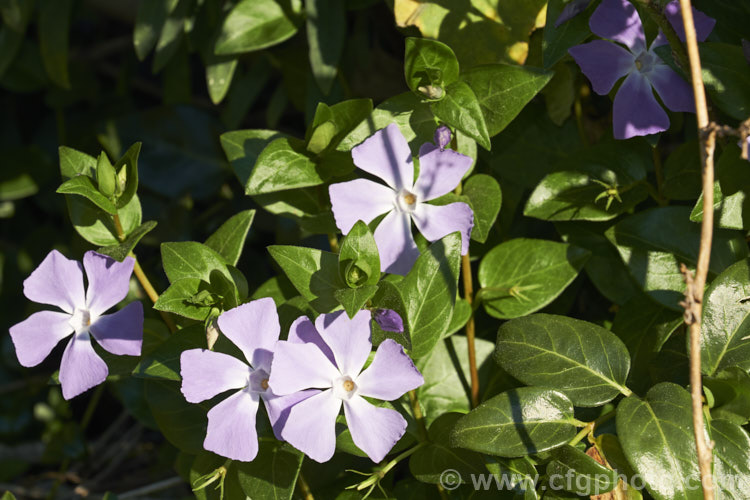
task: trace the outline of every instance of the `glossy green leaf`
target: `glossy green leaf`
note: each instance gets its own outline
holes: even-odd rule
[[[351,99],[329,106],[322,102],[318,104],[314,118],[306,136],[307,150],[314,154],[319,155],[326,153],[332,148],[336,147],[343,138],[372,113],[372,101],[368,99]]]
[[[700,226],[691,222],[689,218],[690,208],[682,206],[669,206],[649,209],[624,218],[606,232],[606,236],[616,247],[634,279],[651,298],[672,309],[682,310],[678,303],[683,299],[684,280],[679,268],[680,263],[685,263],[691,266],[696,262],[700,236]],[[719,229],[714,231],[714,239],[709,270],[710,275],[714,276],[735,262],[747,256],[747,247],[741,234],[733,231]]]
[[[255,215],[255,210],[245,210],[233,216],[225,222],[206,240],[205,245],[214,250],[223,257],[227,264],[236,265],[244,247],[247,236]]]
[[[358,288],[343,288],[334,291],[334,296],[336,299],[343,307],[350,318],[354,317],[376,293],[378,290],[378,285],[365,285]]]
[[[750,437],[742,427],[727,420],[715,419],[710,421],[710,434],[714,444],[713,452],[714,476],[718,491],[716,494],[717,498],[742,499],[750,489]]]
[[[542,308],[554,300],[576,277],[590,255],[589,251],[567,244],[549,241],[519,238],[498,245],[485,255],[480,264],[478,276],[482,295],[482,301],[488,314],[501,319],[513,318],[529,314]]]
[[[152,0],[139,1],[133,34],[133,43],[136,54],[139,60],[143,61],[156,44],[168,14],[176,6],[177,0],[164,1]]]
[[[750,114],[750,69],[740,46],[716,42],[703,42],[699,46],[703,79],[707,91],[713,103],[725,113],[737,120],[745,120]]]
[[[38,31],[41,55],[47,74],[54,83],[66,89],[70,89],[70,82],[68,64],[69,35],[73,0],[38,0],[39,17],[38,22]]]
[[[489,137],[498,134],[510,124],[526,105],[550,80],[554,76],[552,72],[530,67],[500,64],[495,64],[471,68],[462,74],[461,78],[472,90],[481,108]],[[482,141],[476,140],[482,145]]]
[[[563,489],[581,495],[601,495],[612,490],[617,486],[619,478],[617,472],[598,463],[584,452],[567,444],[550,451],[551,461],[546,464],[546,473],[551,479],[551,486],[555,489]]]
[[[697,500],[703,498],[701,487],[694,487],[700,484],[693,430],[690,393],[676,384],[665,382],[651,388],[643,400],[635,395],[622,400],[618,405],[616,419],[617,431],[625,455],[632,466],[639,475],[651,495],[658,500],[672,499]]]
[[[195,348],[206,348],[206,333],[202,325],[194,325],[178,331],[171,335],[153,351],[145,355],[133,370],[133,375],[137,377],[177,381],[181,381],[180,370],[180,357],[183,351]]]
[[[122,262],[134,249],[143,237],[156,227],[157,223],[156,221],[146,221],[129,233],[125,240],[122,243],[99,248],[97,252],[111,257],[120,262]]]
[[[248,190],[248,180],[259,156],[266,146],[276,139],[286,137],[285,134],[272,130],[260,130],[240,130],[223,133],[220,137],[222,147],[235,172],[241,183],[245,188],[246,194],[250,194]]]
[[[170,11],[165,20],[155,46],[155,52],[152,64],[152,71],[155,73],[163,70],[178,52],[185,36],[186,22],[189,16],[188,9],[190,5],[189,0],[176,0],[174,6]]]
[[[217,303],[219,299],[212,294],[207,282],[203,281],[199,278],[191,277],[186,277],[174,281],[167,289],[162,292],[154,305],[154,309],[179,315],[191,319],[202,321],[206,320],[210,314],[213,305]]]
[[[416,389],[420,403],[424,409],[425,419],[428,426],[441,415],[451,412],[467,413],[471,408],[470,389],[466,382],[470,380],[470,368],[468,362],[468,348],[466,337],[462,335],[454,335],[437,344],[430,354],[417,361],[417,366],[425,380],[425,384]],[[495,368],[491,357],[495,348],[493,343],[478,337],[475,341],[475,348],[479,379],[481,387],[486,387],[491,371]]]
[[[750,369],[750,322],[750,284],[750,260],[745,259],[732,265],[711,282],[704,295],[701,335],[702,372],[710,376],[722,369],[733,366]]]
[[[376,243],[372,231],[363,221],[357,221],[350,231],[341,241],[339,253],[339,269],[343,280],[352,288],[363,284],[376,285],[380,279],[380,259]],[[355,282],[351,276],[351,266],[356,266],[360,271],[359,281]],[[361,274],[365,269],[367,274]]]
[[[338,307],[339,304],[334,295],[335,290],[342,288],[346,286],[341,280],[338,270],[338,256],[332,253],[310,248],[278,245],[268,246],[268,251],[298,291],[310,304],[317,311],[323,313],[329,312]]]
[[[243,492],[250,498],[260,500],[291,500],[301,467],[304,454],[295,449],[287,443],[281,443],[274,439],[261,437],[259,441],[259,449],[257,457],[251,462],[236,462],[238,479]]]
[[[501,207],[502,201],[502,195],[499,183],[493,177],[483,174],[475,174],[468,178],[463,185],[462,194],[470,199],[470,204],[474,213],[474,225],[470,238],[483,244],[487,239],[490,231],[494,224]]]
[[[744,425],[750,418],[750,375],[739,367],[731,367],[719,372],[714,377],[703,377],[703,385],[711,392],[714,401],[711,410],[712,417],[730,419]]]
[[[64,182],[58,188],[56,192],[63,194],[72,194],[81,196],[87,199],[106,212],[112,215],[117,214],[117,209],[112,201],[105,197],[97,188],[94,184],[91,178],[84,175],[79,175]]]
[[[280,2],[273,0],[241,0],[232,9],[223,22],[221,32],[215,44],[215,53],[219,55],[236,54],[258,50],[272,46],[282,42],[294,35],[297,29],[291,12],[287,12]]]
[[[223,457],[207,451],[202,451],[195,458],[190,465],[188,481],[194,485],[202,485],[206,480],[206,476],[210,477],[224,465],[226,468],[226,474],[223,480],[222,487],[216,488],[215,483],[204,488],[196,489],[193,493],[196,500],[222,500],[222,493],[224,498],[231,499],[245,500],[248,498],[242,490],[238,479],[237,466],[240,462],[233,462]]]
[[[592,34],[587,23],[591,14],[582,13],[556,27],[558,17],[566,4],[566,0],[550,0],[547,6],[547,15],[542,44],[544,67],[549,69],[568,54],[568,49],[582,42]]]
[[[451,436],[451,445],[493,455],[509,457],[521,456],[545,451],[561,445],[572,439],[575,434],[576,421],[573,416],[573,405],[563,393],[547,389],[532,387],[524,387],[502,393],[481,404],[458,421]]]
[[[431,103],[431,108],[435,116],[442,121],[466,134],[487,150],[491,149],[490,137],[480,103],[471,87],[462,81],[456,81],[446,87],[446,95],[440,100]]]
[[[117,197],[117,205],[118,209],[128,204],[132,198],[136,195],[138,187],[138,160],[142,143],[136,141],[115,164],[114,168],[117,173],[117,178],[118,184],[116,189]]]
[[[345,0],[305,0],[305,9],[307,16],[307,34],[311,69],[319,88],[327,95],[330,91],[338,71],[338,64],[341,57],[346,39]]]
[[[231,278],[224,259],[221,255],[207,246],[197,242],[188,241],[186,242],[168,242],[161,245],[162,262],[164,270],[170,282],[174,283],[182,278],[197,278],[206,282],[210,282],[212,271],[218,270],[228,278]]]
[[[443,336],[445,338],[452,335],[465,326],[472,314],[472,307],[464,298],[458,298],[454,308],[454,312],[449,325]]]
[[[401,295],[406,306],[407,322],[412,346],[411,357],[417,359],[428,354],[442,337],[449,324],[456,299],[461,250],[461,238],[459,233],[453,233],[432,244],[423,252],[407,275],[398,285]]]
[[[146,399],[153,416],[165,438],[173,445],[186,453],[197,454],[202,452],[207,423],[206,411],[209,407],[208,403],[192,404],[187,402],[180,390],[180,386],[178,382],[163,380],[149,380],[146,384]]]
[[[750,229],[750,194],[747,189],[750,184],[750,162],[740,157],[740,148],[735,145],[729,145],[716,163],[714,190],[714,200],[713,205],[716,224],[720,227],[732,229]],[[703,196],[702,192],[690,216],[691,221],[703,221]]]
[[[221,103],[228,93],[233,81],[238,64],[238,58],[227,56],[213,56],[208,59],[205,64],[206,68],[206,82],[211,100],[215,104]]]
[[[406,41],[404,67],[406,82],[411,90],[419,93],[425,98],[425,88],[430,87],[441,89],[439,99],[445,95],[445,88],[457,80],[459,75],[459,64],[451,48],[439,41],[426,38],[420,38],[408,37]]]

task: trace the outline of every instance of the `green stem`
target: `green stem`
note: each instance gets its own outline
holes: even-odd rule
[[[419,401],[415,389],[408,392],[410,400],[412,409],[418,428],[421,441],[425,442],[429,440],[426,426]]]

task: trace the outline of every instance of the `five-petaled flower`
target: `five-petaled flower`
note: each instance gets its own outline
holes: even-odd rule
[[[342,405],[353,442],[375,462],[381,461],[404,434],[407,424],[402,415],[393,409],[377,407],[365,400],[363,396],[391,402],[423,384],[424,379],[399,344],[389,338],[380,344],[369,367],[362,371],[372,348],[371,340],[370,311],[362,310],[350,320],[343,311],[319,316],[314,324],[306,317],[298,318],[292,326],[288,341],[278,342],[275,349],[270,383],[277,394],[294,394],[304,390],[306,399],[291,407],[281,434],[282,438],[318,462],[325,462],[333,456],[336,443],[336,420]]]
[[[380,255],[381,271],[406,275],[420,254],[411,232],[411,220],[427,240],[434,241],[459,230],[462,237],[462,253],[467,254],[473,221],[473,212],[466,203],[456,202],[441,206],[425,203],[453,191],[472,164],[471,158],[449,149],[441,149],[446,143],[443,130],[439,136],[440,146],[427,143],[421,146],[419,154],[419,175],[415,182],[412,155],[408,144],[397,125],[391,124],[374,134],[352,150],[353,161],[357,167],[385,181],[387,186],[365,179],[359,179],[331,185],[329,189],[333,212],[338,228],[346,235],[358,220],[368,223],[383,214],[387,214],[376,229],[374,235]]]
[[[626,76],[614,99],[613,114],[614,138],[621,139],[653,134],[667,130],[669,126],[668,115],[656,100],[652,88],[656,90],[666,107],[675,112],[695,112],[693,94],[690,85],[665,63],[656,53],[654,49],[668,42],[661,31],[647,49],[643,26],[635,7],[626,0],[603,0],[591,16],[589,23],[592,32],[600,37],[615,41],[627,48],[605,40],[597,40],[570,48],[569,52],[591,82],[594,91],[602,96],[608,94],[620,78]],[[716,21],[693,9],[698,40],[704,41],[713,28]],[[679,36],[684,40],[684,31],[677,0],[666,5],[665,14]]]
[[[188,402],[199,403],[231,389],[236,392],[212,408],[208,413],[208,425],[204,445],[205,449],[234,460],[252,461],[258,453],[258,440],[256,428],[256,416],[260,400],[262,399],[276,436],[280,438],[279,431],[283,425],[287,407],[305,397],[305,393],[284,397],[277,397],[269,385],[274,346],[280,335],[279,319],[273,299],[263,298],[236,307],[220,315],[217,322],[222,334],[239,348],[247,362],[242,361],[230,355],[204,349],[189,349],[181,354],[180,361],[182,382],[181,391]]]
[[[130,257],[121,262],[92,251],[84,253],[83,266],[77,261],[68,259],[53,249],[24,282],[24,295],[34,302],[57,306],[65,312],[49,311],[37,312],[9,329],[20,365],[31,367],[42,362],[62,339],[73,334],[63,353],[59,374],[64,399],[70,399],[103,382],[108,374],[107,365],[94,350],[91,337],[104,349],[115,355],[140,356],[143,333],[143,312],[142,303],[135,301],[113,314],[103,314],[126,297],[135,260]],[[83,268],[86,272],[88,287],[84,293]]]

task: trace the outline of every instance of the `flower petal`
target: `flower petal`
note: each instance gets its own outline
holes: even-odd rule
[[[277,396],[268,390],[260,395],[264,403],[272,428],[277,439],[282,440],[282,431],[287,421],[292,407],[296,404],[322,391],[311,389],[282,396]]]
[[[462,256],[468,252],[471,232],[473,227],[473,212],[467,204],[462,202],[457,202],[441,206],[422,203],[418,205],[413,214],[413,219],[418,229],[427,240],[436,241],[451,233],[460,231],[462,239]]]
[[[423,145],[420,149],[419,175],[414,186],[414,192],[420,201],[428,201],[448,193],[454,190],[473,163],[473,159],[450,149],[441,149],[429,143]]]
[[[354,444],[367,454],[373,462],[381,462],[403,435],[407,426],[407,422],[397,411],[387,408],[379,408],[371,404],[358,395],[343,403],[347,422]]]
[[[383,219],[375,230],[374,235],[379,252],[382,272],[405,275],[411,268],[419,256],[419,252],[411,232],[411,217],[406,213],[394,210]]]
[[[336,436],[335,428],[336,418],[340,411],[342,400],[333,396],[333,390],[328,389],[313,396],[291,407],[286,423],[281,432],[283,439],[319,463],[328,461],[333,455],[335,450]]]
[[[687,82],[666,64],[656,64],[651,72],[646,73],[646,77],[659,95],[667,108],[675,112],[695,112],[694,97],[693,91],[691,85]]]
[[[361,371],[372,349],[371,336],[371,314],[369,310],[360,310],[351,320],[343,310],[318,316],[315,322],[316,329],[333,353],[339,370],[342,375],[356,377]]]
[[[382,330],[397,333],[403,333],[404,329],[403,319],[401,317],[395,310],[389,309],[375,309],[372,314],[375,321]]]
[[[52,250],[24,282],[24,295],[29,299],[38,303],[54,305],[71,314],[78,308],[85,308],[85,296],[83,284],[83,273],[81,264],[77,261],[68,259],[56,250]]]
[[[193,403],[198,403],[211,398],[225,391],[232,389],[241,389],[248,385],[248,381],[251,370],[249,366],[240,360],[227,354],[201,349],[191,349],[182,352],[180,359],[180,372],[182,380],[181,390],[187,401]]]
[[[211,409],[208,413],[208,421],[207,432],[204,442],[204,448],[217,454],[231,459],[246,462],[251,461],[256,457],[258,450],[258,440],[256,428],[256,416],[260,398],[257,393],[242,390],[230,396]]]
[[[693,7],[692,9],[697,40],[701,42],[706,40],[716,24],[716,20]],[[678,0],[674,0],[666,5],[664,12],[665,16],[673,27],[681,41],[686,41],[683,21],[680,8],[680,4]]]
[[[122,309],[114,313],[101,316],[91,325],[90,331],[98,343],[106,350],[116,355],[140,356],[142,346],[144,316],[142,302],[136,301],[129,304]]]
[[[361,395],[387,401],[395,400],[407,392],[424,384],[424,379],[409,356],[405,354],[403,347],[392,339],[386,339],[379,346],[372,362],[364,372],[357,378],[356,383]]]
[[[648,135],[664,131],[669,128],[669,120],[666,113],[659,104],[653,94],[652,88],[648,80],[638,72],[633,72],[626,79],[614,99],[613,116],[614,138],[619,139],[626,139],[636,136]]]
[[[329,194],[332,206],[332,210],[336,224],[343,234],[347,234],[359,219],[368,224],[377,217],[393,209],[397,193],[392,189],[386,186],[367,179],[358,179],[350,181],[329,185]]]
[[[613,43],[602,40],[595,40],[589,43],[570,47],[569,52],[591,83],[594,91],[600,95],[607,95],[618,80],[630,72],[635,66],[635,57],[625,49]]]
[[[556,21],[554,26],[557,28],[566,22],[579,14],[585,10],[588,6],[591,0],[572,0],[568,3],[567,3],[559,15]]]
[[[627,0],[603,0],[591,16],[589,25],[593,33],[601,37],[619,42],[627,46],[636,55],[646,49],[645,36],[642,23],[638,13],[634,6]]]
[[[12,326],[9,330],[19,363],[25,367],[35,366],[42,362],[62,339],[73,333],[74,329],[69,323],[71,315],[66,313],[53,311],[41,311],[31,315],[24,321]]]
[[[279,337],[280,329],[278,315],[275,304],[272,298],[266,297],[239,306],[221,314],[217,321],[221,332],[241,350],[252,367],[256,369],[262,368],[267,371],[270,367],[274,346]]]
[[[119,262],[112,258],[92,251],[84,253],[83,264],[87,274],[88,285],[86,296],[86,305],[93,316],[98,316],[117,304],[127,296],[129,285],[135,262],[132,257],[127,257],[123,262]]]
[[[90,336],[88,332],[83,332],[72,337],[64,351],[59,372],[59,378],[62,388],[63,397],[68,400],[100,384],[106,380],[108,373],[108,367],[95,351],[92,345]]]
[[[316,329],[312,321],[307,316],[301,316],[294,321],[290,327],[287,341],[294,343],[311,343],[317,346],[330,361],[334,366],[336,363],[333,353],[330,348],[325,342]]]
[[[384,180],[394,190],[399,191],[404,188],[409,189],[413,186],[414,169],[411,151],[407,142],[397,125],[391,122],[386,128],[379,130],[351,151],[354,164],[361,169]]]
[[[285,395],[311,388],[330,388],[333,381],[341,376],[340,372],[315,344],[311,343],[298,344],[286,341],[281,341],[276,343],[269,381],[269,386],[275,395]]]

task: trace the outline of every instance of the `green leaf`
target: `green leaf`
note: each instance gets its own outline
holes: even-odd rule
[[[434,115],[442,121],[466,134],[487,150],[491,148],[490,138],[484,116],[480,104],[471,87],[462,81],[456,81],[446,87],[446,96],[440,100],[430,103]]]
[[[338,256],[332,253],[310,248],[291,246],[273,245],[268,247],[269,252],[295,287],[317,312],[326,313],[338,308],[339,304],[334,295],[335,290],[342,288],[346,286],[340,279],[338,269]]]
[[[221,144],[224,151],[233,168],[236,175],[245,189],[245,194],[250,194],[248,186],[248,181],[252,171],[261,152],[273,141],[279,138],[286,137],[285,134],[272,130],[260,130],[240,130],[223,133],[220,137]]]
[[[208,477],[210,477],[222,466],[226,466],[226,474],[223,480],[222,487],[217,488],[217,483],[213,483],[204,488],[197,489],[193,491],[196,500],[222,500],[222,492],[225,499],[235,499],[246,500],[247,496],[243,492],[238,479],[237,466],[240,462],[233,462],[223,457],[207,451],[201,451],[190,464],[189,477],[185,480],[195,487],[204,484]]]
[[[188,403],[181,392],[179,382],[163,380],[149,380],[145,385],[146,400],[160,431],[171,444],[184,452],[195,455],[203,452],[203,445],[207,424],[208,403],[194,404]]]
[[[489,138],[501,132],[521,111],[526,105],[552,78],[553,72],[527,66],[520,66],[500,64],[494,64],[472,68],[462,74],[461,78],[472,90],[481,108]],[[476,140],[483,145],[482,141]]]
[[[130,253],[144,236],[156,227],[157,223],[156,221],[146,221],[128,234],[125,240],[121,243],[117,245],[113,245],[99,248],[97,252],[111,257],[120,262],[122,262]]]
[[[713,377],[703,377],[703,384],[712,394],[714,401],[711,412],[712,418],[723,418],[730,419],[744,425],[750,418],[750,375],[739,367],[730,367],[718,373]]]
[[[547,463],[546,472],[551,479],[551,484],[554,489],[564,489],[580,495],[601,495],[612,490],[617,486],[619,478],[617,472],[598,463],[584,452],[572,446],[566,444],[551,451],[551,461]]]
[[[474,225],[470,238],[483,244],[487,239],[490,231],[494,224],[500,210],[502,202],[502,195],[500,186],[494,178],[488,175],[482,174],[475,174],[467,179],[463,185],[462,194],[469,198],[474,215]]]
[[[429,86],[441,89],[440,99],[445,95],[444,89],[458,79],[459,73],[459,64],[451,48],[441,42],[425,38],[408,37],[406,41],[404,68],[407,87],[425,97],[423,89]]]
[[[502,393],[481,404],[458,421],[451,436],[451,445],[493,455],[513,457],[542,452],[559,446],[571,440],[574,436],[577,422],[573,416],[573,405],[563,393],[552,390],[533,387],[523,387]]]
[[[70,89],[70,83],[68,67],[68,58],[69,36],[72,7],[72,0],[38,0],[39,9],[38,32],[42,60],[47,74],[54,83],[66,89]]]
[[[711,282],[704,296],[701,335],[701,363],[703,374],[712,375],[722,369],[733,366],[738,366],[745,370],[750,369],[750,339],[747,338],[750,333],[750,288],[750,260],[745,259],[732,265]]]
[[[27,28],[34,6],[33,2],[20,0],[8,1],[6,5],[0,7],[0,12],[4,24],[0,23],[0,80],[8,68],[15,58],[24,41]]]
[[[14,494],[13,493],[9,491],[5,491],[1,498],[0,499],[1,500],[16,500],[16,498]]]
[[[719,419],[710,420],[710,432],[711,438],[714,442],[713,454],[714,476],[718,489],[717,498],[741,498],[750,486],[750,438],[747,433],[742,427],[727,420]]]
[[[350,287],[355,288],[364,284],[375,285],[380,281],[380,261],[377,246],[372,231],[363,221],[357,221],[341,243],[339,253],[339,270],[343,279]],[[355,283],[351,275],[352,266],[356,266],[359,270],[360,278]]]
[[[236,266],[241,254],[251,225],[255,215],[255,210],[245,210],[233,216],[225,222],[206,240],[205,245],[214,250],[223,257],[227,264]]]
[[[343,288],[334,291],[334,296],[339,303],[343,306],[347,314],[351,319],[358,311],[362,309],[366,302],[374,296],[378,290],[378,285],[365,285],[359,288]]]
[[[464,298],[458,298],[456,302],[449,326],[443,336],[445,338],[452,335],[465,326],[472,314],[472,307]]]
[[[702,188],[700,154],[700,147],[697,140],[693,140],[680,145],[668,157],[664,165],[664,180],[662,188],[663,195],[669,199],[693,201],[701,195]]]
[[[412,348],[411,357],[417,359],[428,354],[442,337],[450,322],[457,293],[457,282],[459,273],[461,249],[461,238],[459,233],[453,233],[430,245],[418,259],[407,275],[398,285],[404,303],[406,307],[408,330],[410,334]]]
[[[151,352],[145,355],[133,370],[133,375],[140,378],[147,378],[174,381],[180,381],[180,357],[183,351],[195,348],[206,348],[206,332],[202,325],[194,325],[182,329],[169,336],[164,342]]]
[[[506,319],[527,315],[542,308],[554,300],[576,277],[590,255],[588,251],[572,245],[550,241],[519,238],[498,245],[485,255],[479,266],[478,277],[481,287],[488,290],[478,292],[483,294],[482,301],[488,314],[497,318]]]
[[[690,208],[682,206],[671,206],[648,209],[622,219],[605,233],[607,237],[616,247],[633,278],[651,298],[674,310],[683,310],[679,303],[683,298],[685,286],[683,276],[679,269],[680,262],[692,266],[696,262],[700,238],[700,226],[689,221]],[[741,233],[721,229],[715,230],[708,275],[714,276],[735,262],[747,256],[747,246]]]
[[[373,112],[372,101],[368,99],[353,99],[340,102],[330,107],[324,103],[319,103],[312,123],[306,135],[307,148],[312,154],[320,155],[325,153],[339,144],[341,140]]]
[[[101,152],[97,160],[96,177],[98,189],[108,200],[114,197],[116,185],[116,172],[113,166],[110,162],[105,152]]]
[[[226,96],[231,86],[238,64],[238,58],[229,56],[217,56],[213,55],[208,58],[205,63],[206,69],[206,81],[211,101],[215,104],[219,104]]]
[[[690,393],[676,384],[665,382],[651,388],[644,399],[634,396],[627,397],[618,404],[616,419],[617,431],[626,457],[645,484],[648,491],[656,500],[669,499],[703,499],[701,488],[696,486],[700,478],[696,457],[695,440],[693,430]]]
[[[147,1],[139,2],[137,11],[133,36],[133,43],[137,57],[142,62],[155,45],[162,30],[168,14],[173,10],[177,3],[177,0],[171,0],[169,1]]]
[[[301,467],[304,454],[295,449],[287,443],[281,443],[274,439],[261,437],[259,441],[259,449],[257,457],[251,462],[236,462],[238,479],[243,492],[250,498],[254,500],[291,500]]]
[[[188,9],[190,4],[189,0],[176,0],[167,17],[163,25],[155,47],[155,53],[152,64],[152,71],[156,73],[164,69],[177,53],[181,46],[185,35],[186,23],[189,18]]]
[[[232,9],[223,22],[221,32],[215,44],[215,53],[219,55],[238,54],[263,49],[280,43],[293,36],[297,30],[292,13],[285,10],[279,2],[272,0],[241,0]]]
[[[544,67],[549,69],[568,54],[568,49],[579,44],[589,37],[591,33],[588,24],[590,14],[582,13],[559,26],[555,26],[556,22],[566,3],[566,0],[550,0],[547,6],[547,15],[542,44]]]
[[[750,184],[750,163],[742,158],[740,148],[735,145],[729,145],[721,156],[716,166],[714,189],[714,198],[713,207],[715,220],[719,227],[734,229],[750,229],[750,195],[747,188]],[[703,192],[700,196],[690,216],[690,220],[698,222],[703,220]]]
[[[484,461],[481,454],[460,448],[453,448],[448,445],[450,434],[462,413],[443,413],[430,425],[428,434],[430,441],[412,455],[409,461],[409,469],[413,476],[420,481],[433,484],[440,484],[443,473],[447,470],[453,470],[458,474],[457,478],[460,483],[470,483],[470,477],[487,473],[484,465]]]
[[[103,210],[112,215],[117,214],[117,209],[112,201],[105,197],[97,188],[94,184],[91,178],[84,175],[80,175],[72,178],[64,182],[58,188],[56,192],[63,194],[72,194],[82,196],[90,201]]]
[[[338,66],[346,39],[346,13],[344,0],[305,0],[305,9],[307,16],[307,34],[309,50],[309,57],[312,73],[320,89],[327,95],[330,91],[337,74]]]
[[[530,316],[512,320],[502,324],[498,332],[495,360],[511,375],[527,385],[553,388],[564,392],[576,406],[589,407],[599,406],[614,399],[620,393],[627,395],[632,393],[625,385],[630,365],[630,359],[626,347],[618,337],[598,325],[564,316],[535,314]]]
[[[177,279],[164,291],[161,294],[153,307],[157,310],[176,314],[191,319],[202,321],[206,320],[210,314],[212,306],[219,300],[215,298],[211,299],[212,295],[207,282],[203,281],[199,278],[191,277]]]
[[[186,242],[168,242],[161,245],[162,262],[164,270],[170,282],[174,283],[182,278],[197,278],[210,283],[212,271],[218,270],[228,278],[232,279],[223,257],[207,246],[197,242],[188,241]]]
[[[118,187],[116,191],[118,193],[117,200],[117,207],[121,208],[127,204],[136,194],[138,186],[138,158],[140,153],[142,142],[135,142],[116,163],[114,167],[117,173]]]
[[[429,425],[441,415],[451,412],[467,413],[471,408],[470,389],[467,382],[471,379],[470,369],[468,361],[468,346],[465,335],[454,335],[437,344],[430,354],[422,358],[416,363],[425,380],[425,384],[416,389],[420,404],[424,409],[426,423]],[[491,373],[495,368],[492,357],[495,348],[493,343],[478,337],[475,341],[475,353],[480,383],[480,387],[486,387]]]
[[[736,45],[714,42],[704,42],[699,45],[703,80],[712,102],[726,114],[737,120],[745,120],[750,114],[750,68],[742,52],[742,48]]]

